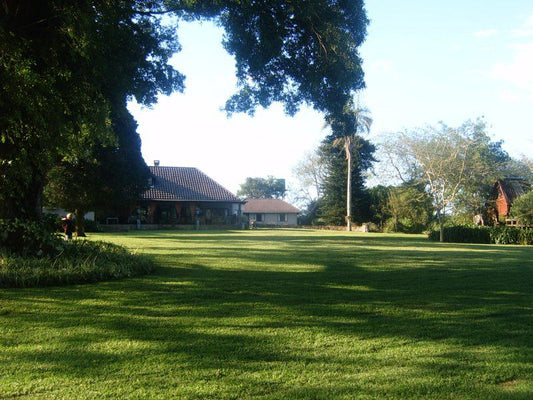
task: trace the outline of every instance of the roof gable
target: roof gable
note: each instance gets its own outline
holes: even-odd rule
[[[525,194],[531,190],[531,186],[525,179],[519,178],[506,178],[502,180],[498,180],[497,184],[496,184],[499,188],[500,193],[504,196],[508,204],[510,204],[517,198]]]
[[[258,199],[254,199],[246,199],[246,202],[243,207],[243,212],[246,213],[298,213],[301,211],[299,209],[284,201],[280,199],[272,199],[268,198]]]
[[[149,166],[152,179],[152,186],[140,198],[150,200],[187,201],[205,201],[228,202],[242,202],[239,198],[199,170],[191,167],[173,167]]]

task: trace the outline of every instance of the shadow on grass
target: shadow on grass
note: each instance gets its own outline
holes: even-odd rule
[[[533,361],[532,268],[529,248],[464,245],[421,244],[420,238],[372,237],[348,237],[340,235],[275,237],[270,235],[228,235],[229,239],[210,234],[199,233],[194,235],[177,235],[180,249],[169,248],[165,238],[146,237],[148,250],[156,254],[162,265],[155,275],[126,281],[58,289],[5,291],[10,301],[0,314],[3,325],[58,333],[62,340],[13,352],[8,356],[13,363],[37,363],[49,366],[51,372],[67,376],[98,377],[105,371],[115,371],[144,358],[149,365],[179,366],[210,374],[214,371],[230,371],[234,375],[243,374],[257,363],[288,364],[301,368],[322,365],[338,365],[338,369],[359,373],[368,365],[369,370],[388,366],[385,359],[372,360],[366,353],[380,354],[386,347],[416,349],[418,343],[450,344],[465,350],[440,354],[440,358],[408,357],[413,373],[426,378],[436,375],[449,378],[471,375],[485,385],[504,383],[525,372]],[[306,384],[288,391],[298,398],[314,398],[329,395],[346,396],[359,386],[355,383],[330,389]],[[321,335],[343,341],[361,341],[358,348],[343,347],[336,353],[325,348],[322,352],[309,351],[315,345],[309,339]],[[409,397],[409,388],[397,385],[388,388],[389,395]],[[274,381],[265,391],[271,395],[286,389],[281,381]],[[508,368],[498,366],[492,372],[486,354],[475,353],[481,348],[496,363],[514,365]],[[3,346],[18,346],[25,340],[3,336]],[[474,395],[490,398],[495,395],[481,384]],[[431,395],[431,389],[415,388],[416,396]],[[523,393],[506,393],[506,398],[526,398]],[[248,377],[248,391],[260,383]],[[217,268],[216,259],[228,262],[223,268]],[[196,242],[195,247],[188,249],[187,242]]]

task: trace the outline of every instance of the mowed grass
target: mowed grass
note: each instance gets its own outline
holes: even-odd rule
[[[296,230],[259,230],[227,232],[144,232],[92,235],[94,239],[108,240],[154,255],[160,267],[151,275],[119,281],[66,287],[0,290],[0,398],[39,398],[328,399],[533,399],[533,247],[443,244],[430,242],[423,236],[392,235]]]

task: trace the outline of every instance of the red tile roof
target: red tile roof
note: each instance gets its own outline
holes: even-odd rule
[[[141,198],[147,200],[189,201],[206,201],[229,202],[242,202],[239,198],[223,187],[215,181],[196,168],[184,167],[175,167],[149,166],[152,178],[152,187],[144,193]]]
[[[251,199],[246,199],[246,202],[243,207],[243,213],[298,213],[301,211],[299,209],[284,201],[280,199]]]

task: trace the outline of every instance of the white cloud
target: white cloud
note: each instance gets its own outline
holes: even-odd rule
[[[474,37],[475,36],[479,38],[486,38],[494,36],[498,34],[499,32],[498,30],[494,29],[489,29],[480,31],[474,33]]]
[[[513,91],[509,90],[503,90],[505,91],[501,92],[500,97],[501,100],[507,103],[512,103],[521,101],[521,97],[517,95],[517,93]]]
[[[523,38],[532,37],[533,35],[533,29],[516,29],[510,31],[510,34],[512,38]]]
[[[525,24],[523,24],[527,27],[533,27],[533,15],[529,16],[526,20]]]
[[[396,72],[389,62],[385,60],[377,60],[370,65],[370,68],[377,70],[375,71],[383,72],[388,74],[392,74]]]
[[[513,58],[510,62],[497,64],[492,68],[491,77],[508,83],[521,91],[525,91],[528,96],[533,96],[533,43],[531,44],[519,44],[512,46],[515,52]]]

